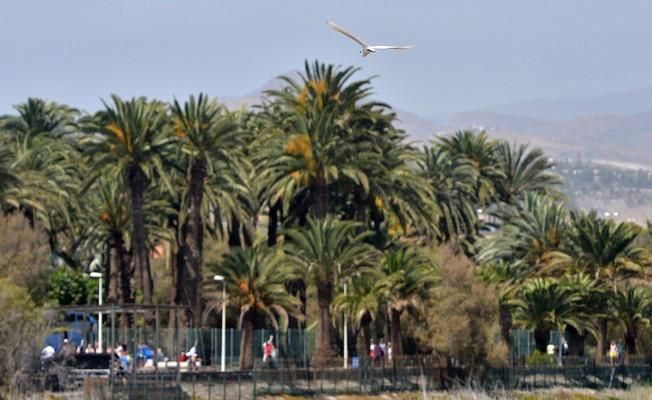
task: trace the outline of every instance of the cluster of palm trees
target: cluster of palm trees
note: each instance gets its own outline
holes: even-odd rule
[[[639,330],[648,325],[652,314],[652,297],[647,282],[650,263],[649,230],[630,223],[618,223],[600,218],[596,212],[569,211],[560,200],[550,196],[528,193],[517,205],[503,208],[500,214],[504,223],[499,235],[481,240],[477,259],[482,265],[480,271],[484,279],[499,289],[503,338],[508,341],[508,332],[514,322],[533,331],[537,350],[544,352],[550,340],[550,330],[557,330],[568,337],[569,355],[584,355],[584,345],[587,338],[595,339],[597,360],[602,360],[607,352],[609,339],[624,338],[626,356],[637,354],[637,338]],[[559,349],[563,343],[555,343]]]
[[[387,321],[395,355],[402,354],[401,320],[408,311],[418,318],[438,278],[437,268],[423,250],[446,242],[480,262],[483,276],[501,292],[501,319],[508,330],[513,319],[540,332],[553,328],[574,330],[578,337],[604,329],[614,318],[629,326],[626,337],[636,337],[635,327],[645,318],[604,312],[618,307],[620,295],[637,296],[643,292],[621,286],[640,278],[646,254],[635,247],[639,232],[636,228],[600,220],[593,214],[568,214],[559,197],[560,179],[551,171],[553,165],[539,149],[492,140],[484,132],[461,131],[420,148],[408,143],[406,133],[395,127],[396,117],[388,105],[371,100],[371,81],[353,79],[357,69],[309,62],[298,78],[283,77],[283,88],[266,92],[259,107],[231,111],[204,95],[169,103],[143,98],[123,99],[114,95],[98,113],[87,114],[61,104],[32,98],[16,107],[17,114],[0,118],[0,199],[5,213],[22,213],[34,228],[46,232],[54,261],[81,270],[99,254],[108,280],[108,302],[152,304],[156,290],[150,259],[152,251],[164,246],[172,289],[169,302],[189,307],[179,318],[185,326],[199,326],[226,301],[243,330],[241,368],[253,365],[253,329],[262,325],[284,328],[292,321],[315,320],[318,333],[316,361],[321,363],[336,355],[334,321],[343,315],[351,321],[359,339],[359,352],[366,354],[376,319]],[[492,238],[481,239],[478,209],[492,210],[505,226]],[[227,242],[230,249],[219,264],[204,266],[204,243],[206,239]],[[538,307],[537,296],[560,296],[568,312],[554,310],[542,319],[527,307]],[[206,282],[215,272],[225,276],[226,298]],[[314,299],[318,315],[310,315],[306,303]],[[588,316],[599,316],[601,324],[591,325]],[[133,323],[125,316],[122,325]]]

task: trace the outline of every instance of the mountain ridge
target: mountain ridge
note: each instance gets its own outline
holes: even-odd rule
[[[584,158],[624,163],[652,165],[649,155],[652,150],[652,86],[637,89],[593,96],[582,96],[570,98],[532,100],[443,115],[433,114],[425,116],[398,107],[394,109],[398,119],[397,126],[407,132],[411,141],[421,144],[428,143],[439,135],[466,129],[486,130],[492,137],[506,140],[530,144],[541,148],[553,157],[570,157],[581,153]],[[264,91],[282,88],[283,82],[279,75],[243,96],[227,96],[221,99],[230,108],[250,107],[259,103]],[[289,71],[282,76],[298,77],[299,71]]]

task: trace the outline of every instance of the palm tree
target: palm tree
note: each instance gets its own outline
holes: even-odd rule
[[[630,286],[616,292],[611,300],[611,304],[614,314],[614,319],[620,323],[624,330],[624,335],[626,351],[626,357],[637,354],[636,340],[638,336],[638,331],[641,326],[650,324],[650,312],[652,309],[652,298],[648,290],[641,287],[634,287]]]
[[[37,98],[28,98],[25,103],[18,104],[15,108],[18,112],[18,116],[6,116],[0,117],[0,130],[4,131],[12,137],[17,145],[24,148],[28,148],[32,147],[32,140],[42,136],[47,136],[53,138],[61,138],[76,131],[75,120],[79,114],[78,110],[65,105]]]
[[[215,174],[214,168],[218,165],[217,160],[221,161],[225,167],[235,164],[235,158],[239,142],[237,133],[238,127],[233,118],[220,107],[215,100],[209,100],[206,95],[200,94],[196,100],[193,95],[182,106],[176,99],[171,106],[173,128],[180,141],[181,148],[186,159],[187,171],[186,176],[188,209],[181,214],[187,217],[181,222],[180,243],[180,259],[184,261],[177,267],[178,278],[177,285],[177,304],[190,304],[190,314],[183,316],[187,325],[199,326],[202,313],[202,299],[201,290],[203,259],[203,244],[206,213],[202,213],[205,191],[206,181]]]
[[[510,350],[511,349],[510,336],[510,332],[513,325],[513,319],[512,314],[513,308],[511,302],[518,291],[525,277],[527,271],[524,267],[523,263],[516,262],[512,263],[507,263],[503,261],[499,261],[482,265],[479,271],[480,276],[482,280],[492,286],[497,292],[499,304],[499,323],[501,331],[501,338]]]
[[[558,188],[562,185],[561,178],[550,171],[554,165],[543,153],[539,147],[528,151],[528,146],[523,144],[519,145],[502,142],[496,148],[498,160],[502,165],[504,175],[495,181],[496,190],[500,201],[510,204],[513,204],[527,192],[534,192],[546,194],[558,194]]]
[[[113,94],[113,105],[105,104],[105,110],[98,112],[90,123],[90,130],[97,134],[86,137],[83,143],[87,145],[85,150],[92,158],[95,174],[88,179],[90,183],[100,174],[112,174],[123,178],[129,188],[132,223],[132,232],[131,236],[137,290],[142,290],[144,304],[152,304],[153,285],[152,276],[149,263],[144,211],[145,192],[154,179],[158,178],[172,190],[166,176],[165,159],[174,139],[168,134],[166,108],[163,103],[156,101],[148,101],[144,98],[135,98],[126,101]]]
[[[423,311],[424,301],[428,298],[430,289],[438,282],[438,275],[433,265],[428,258],[416,250],[405,248],[386,251],[381,262],[381,271],[383,276],[379,284],[382,288],[382,292],[387,302],[387,314],[389,318],[393,354],[400,357],[403,353],[402,349],[401,314],[406,310],[416,312]]]
[[[572,326],[580,332],[590,327],[590,318],[578,305],[580,299],[578,295],[551,278],[534,278],[525,282],[518,296],[512,302],[514,309],[514,318],[516,323],[526,328],[534,330],[535,346],[538,351],[545,352],[549,339],[549,331],[555,327],[560,333],[559,349],[561,349],[561,340],[567,326]],[[559,354],[561,364],[561,350]]]
[[[122,181],[118,179],[103,177],[94,182],[84,195],[81,202],[81,209],[75,213],[75,224],[80,230],[80,247],[92,254],[105,254],[104,263],[108,277],[108,290],[106,303],[134,304],[134,293],[131,282],[134,274],[131,269],[131,257],[129,253],[129,237],[128,232],[131,227],[131,217],[128,201],[128,196]],[[121,327],[127,328],[131,322],[131,316],[127,313],[123,313],[120,320]]]
[[[5,191],[14,186],[18,184],[19,180],[13,171],[11,167],[11,153],[7,149],[3,148],[0,151],[0,204],[2,204],[3,195]]]
[[[282,253],[276,249],[270,249],[258,244],[253,247],[234,249],[232,253],[227,255],[220,264],[212,266],[212,271],[223,276],[227,294],[226,300],[222,298],[221,288],[206,290],[206,305],[205,316],[214,311],[220,312],[224,300],[229,307],[237,309],[239,313],[238,325],[242,331],[239,365],[241,369],[252,369],[254,364],[253,342],[255,322],[260,318],[270,321],[275,329],[286,329],[289,315],[300,318],[299,309],[299,301],[287,293],[284,284],[287,278]],[[215,283],[211,282],[213,288]]]
[[[131,221],[128,205],[127,193],[123,189],[122,181],[104,177],[97,180],[86,193],[84,200],[83,211],[77,214],[77,224],[83,227],[84,233],[84,240],[83,247],[97,251],[103,251],[104,247],[108,246],[108,286],[107,303],[113,303],[119,301],[125,304],[133,303],[133,294],[130,283],[132,276],[128,251],[127,234]]]
[[[435,145],[424,149],[423,158],[419,164],[421,175],[426,178],[434,193],[434,204],[440,211],[438,225],[442,240],[447,241],[453,239],[463,239],[475,235],[478,222],[476,211],[475,193],[478,177],[477,172],[470,160],[458,155],[452,155],[440,146]]]
[[[361,187],[367,194],[369,187],[368,178],[361,170],[359,160],[367,160],[362,147],[345,138],[350,135],[348,129],[359,105],[370,93],[369,80],[350,82],[351,76],[358,70],[351,67],[341,70],[332,65],[326,65],[315,62],[312,67],[306,62],[305,75],[301,75],[300,82],[283,76],[288,85],[283,91],[269,91],[268,95],[282,112],[288,128],[287,133],[270,135],[257,159],[263,165],[260,179],[265,181],[270,205],[282,202],[284,211],[288,211],[290,203],[298,196],[305,193],[310,200],[310,210],[315,218],[324,219],[329,211],[329,187],[338,180],[348,180]]]
[[[475,200],[480,205],[485,205],[492,201],[496,198],[496,183],[505,176],[497,152],[498,142],[489,140],[485,132],[478,133],[468,130],[464,131],[459,131],[449,137],[443,137],[439,139],[439,143],[444,151],[453,156],[460,156],[470,161],[477,172],[478,177],[475,188]]]
[[[73,139],[68,135],[76,130],[75,118],[78,114],[77,110],[64,105],[33,98],[29,98],[27,102],[16,106],[18,116],[4,116],[0,118],[0,130],[4,135],[5,150],[11,154],[13,172],[22,184],[5,191],[5,200],[11,210],[19,210],[27,219],[33,229],[38,221],[47,233],[51,252],[73,267],[79,267],[79,260],[74,248],[62,243],[62,235],[69,234],[69,227],[72,222],[70,213],[76,206],[79,183],[85,171],[85,165],[81,160]]]
[[[559,284],[565,287],[573,293],[577,294],[579,298],[577,306],[581,309],[584,314],[589,315],[594,319],[599,319],[608,317],[609,311],[609,301],[611,293],[607,285],[603,282],[595,277],[582,272],[576,273],[571,270],[567,270],[559,280]],[[587,332],[580,332],[572,326],[568,326],[568,332],[569,338],[568,342],[569,348],[569,355],[578,356],[583,356],[584,352],[583,348],[585,339],[588,333],[593,334],[597,339],[597,334],[591,330]]]
[[[437,222],[440,211],[432,201],[434,195],[425,178],[420,175],[414,166],[420,159],[420,153],[407,143],[407,133],[394,127],[396,116],[389,107],[372,103],[361,105],[355,109],[348,128],[349,133],[344,139],[354,144],[359,154],[357,161],[361,170],[368,180],[368,188],[349,181],[337,181],[331,194],[337,199],[337,213],[341,213],[345,218],[358,221],[375,231],[378,236],[386,226],[395,220],[403,232],[433,238],[438,236]],[[378,248],[384,247],[375,241]]]
[[[569,246],[567,250],[559,254],[555,263],[558,268],[574,268],[605,282],[611,289],[612,293],[617,294],[618,283],[631,278],[643,276],[646,268],[649,263],[649,253],[647,249],[636,244],[636,240],[640,232],[640,228],[624,223],[616,223],[599,218],[595,211],[589,213],[579,212],[571,212],[571,229],[569,233]],[[598,361],[601,361],[604,354],[607,350],[607,318],[600,318],[598,322],[599,333],[596,353]]]
[[[356,233],[359,229],[359,225],[354,223],[339,221],[330,216],[323,220],[308,218],[306,227],[287,230],[285,234],[287,242],[286,249],[288,262],[293,268],[293,279],[300,279],[308,285],[316,288],[319,311],[317,345],[315,355],[315,361],[319,366],[333,356],[331,332],[331,316],[330,309],[333,298],[334,289],[340,279],[356,273],[362,273],[370,266],[375,257],[376,253],[374,249],[362,241],[369,235]]]
[[[641,232],[641,228],[635,225],[616,222],[599,218],[594,210],[588,213],[573,211],[571,215],[572,229],[569,236],[571,247],[565,261],[579,269],[593,275],[597,278],[605,279],[615,294],[618,282],[631,278],[643,276],[650,260],[650,253],[645,247],[637,245],[636,240]]]
[[[508,263],[522,262],[532,274],[548,274],[561,249],[566,246],[567,230],[567,218],[568,212],[565,204],[545,195],[529,192],[524,197],[515,207],[508,207],[507,211],[503,212],[502,218],[505,222],[500,235],[480,241],[479,246],[480,250],[477,257],[477,261],[482,264],[497,261],[504,261]]]
[[[331,306],[333,315],[342,315],[353,323],[353,328],[357,330],[358,334],[357,349],[359,355],[364,356],[370,347],[371,339],[371,334],[370,329],[371,325],[376,319],[382,304],[382,292],[376,282],[377,273],[373,273],[353,277],[350,283],[347,287],[347,292],[341,291],[334,297],[333,302]]]

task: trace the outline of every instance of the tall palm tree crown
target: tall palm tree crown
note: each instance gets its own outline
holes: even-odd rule
[[[527,192],[556,194],[562,182],[560,176],[550,171],[555,166],[543,153],[541,149],[537,148],[529,150],[527,144],[511,144],[507,142],[502,142],[496,147],[497,155],[503,167],[504,176],[495,181],[498,198],[505,203],[513,204]]]
[[[144,217],[145,191],[154,179],[160,179],[170,191],[171,185],[167,177],[165,165],[174,140],[169,133],[169,125],[165,104],[157,101],[149,101],[145,98],[135,98],[126,101],[114,95],[112,105],[104,102],[105,110],[98,112],[88,123],[87,129],[93,133],[82,142],[87,145],[85,150],[92,159],[95,173],[87,180],[91,183],[99,174],[121,175],[129,188],[131,213],[133,223],[132,242],[134,262],[134,268],[138,290],[142,290],[143,300],[146,304],[152,304],[153,284],[149,261]]]
[[[398,356],[402,355],[402,339],[400,321],[401,314],[407,310],[419,313],[423,311],[424,300],[428,297],[429,291],[438,281],[438,275],[433,265],[429,259],[415,250],[404,248],[386,250],[381,262],[381,272],[383,276],[379,284],[382,288],[382,293],[386,300],[387,314],[389,314],[392,345],[393,353]]]
[[[330,308],[334,293],[334,289],[340,278],[350,276],[356,273],[362,273],[370,267],[377,255],[374,248],[363,242],[368,233],[357,234],[359,224],[339,221],[330,216],[323,220],[307,219],[307,226],[303,229],[290,229],[285,232],[287,243],[285,247],[288,261],[293,269],[293,278],[303,280],[307,285],[315,288],[317,292],[317,301],[319,309],[317,349],[315,355],[315,361],[321,364],[333,356],[331,332],[330,326],[332,321],[330,314]]]
[[[193,95],[182,106],[176,99],[171,106],[172,122],[174,131],[179,140],[183,154],[182,162],[186,169],[186,188],[182,197],[184,201],[181,207],[188,209],[179,213],[181,217],[181,223],[179,259],[183,261],[177,267],[177,293],[175,298],[177,303],[190,305],[190,313],[182,315],[187,323],[197,326],[201,324],[202,306],[201,286],[202,279],[204,227],[211,211],[217,203],[213,190],[207,189],[206,182],[214,176],[230,176],[232,170],[237,169],[240,152],[239,127],[232,115],[218,105],[216,100],[209,100],[206,95],[200,94],[196,100]],[[231,194],[230,187],[214,187],[216,192]],[[221,220],[222,215],[214,215],[217,219]],[[232,203],[237,203],[237,199],[233,199]]]
[[[240,363],[240,369],[251,369],[253,365],[253,331],[257,318],[261,317],[270,322],[275,329],[287,329],[288,316],[300,317],[299,310],[299,300],[286,292],[285,285],[288,271],[283,261],[283,254],[277,249],[270,249],[258,243],[253,247],[242,249],[238,248],[226,256],[220,264],[212,266],[212,271],[223,276],[227,294],[226,300],[222,298],[221,286],[216,288],[214,280],[205,283],[214,289],[206,290],[207,304],[205,315],[211,312],[220,311],[224,300],[229,307],[235,308],[239,314],[239,326],[244,332],[241,340]]]

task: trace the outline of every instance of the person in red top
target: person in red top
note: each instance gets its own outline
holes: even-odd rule
[[[273,343],[273,335],[270,335],[268,341],[264,343],[263,348],[263,364],[271,363],[273,364],[275,356],[276,349]]]

